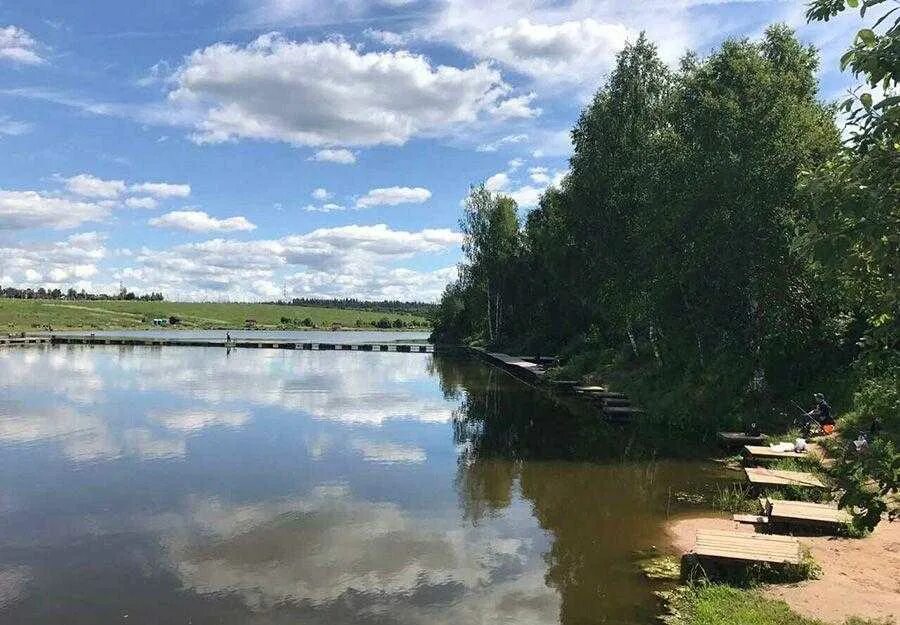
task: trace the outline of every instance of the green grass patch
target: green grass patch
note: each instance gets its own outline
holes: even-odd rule
[[[795,613],[783,601],[768,599],[753,590],[748,591],[717,584],[710,585],[698,585],[673,595],[671,609],[675,617],[668,622],[686,625],[824,625],[822,621],[806,618]],[[856,619],[847,621],[847,625],[875,625],[872,621]]]
[[[247,303],[207,303],[107,300],[103,301],[69,300],[25,300],[0,298],[0,332],[25,332],[51,329],[56,330],[103,330],[152,328],[152,319],[178,317],[179,323],[174,327],[188,329],[235,329],[249,327],[264,329],[330,329],[334,327],[371,329],[387,325],[392,329],[424,329],[429,324],[424,317],[406,313],[386,313],[363,310]]]

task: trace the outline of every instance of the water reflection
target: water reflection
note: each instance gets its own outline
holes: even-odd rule
[[[704,477],[691,465],[634,460],[633,441],[582,416],[570,416],[510,378],[479,363],[420,354],[238,350],[227,356],[219,349],[66,346],[0,352],[0,623],[53,623],[144,622],[291,623],[640,623],[652,620],[653,598],[631,567],[631,551],[659,541],[667,489]]]

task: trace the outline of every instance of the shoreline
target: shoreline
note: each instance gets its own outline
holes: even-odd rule
[[[768,584],[740,592],[757,593],[767,599],[784,601],[796,614],[831,624],[841,624],[851,617],[895,623],[900,614],[900,523],[881,520],[872,533],[861,539],[829,536],[799,536],[800,541],[809,551],[822,572],[817,578],[789,584]],[[723,515],[706,513],[678,515],[666,522],[665,527],[669,547],[679,556],[691,550],[697,530],[708,529],[754,532],[753,526],[734,522]]]

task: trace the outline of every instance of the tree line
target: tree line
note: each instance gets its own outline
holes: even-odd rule
[[[309,307],[335,308],[392,314],[410,314],[420,316],[429,316],[434,312],[436,305],[431,303],[394,300],[368,301],[354,298],[293,298],[289,300],[279,300],[273,303],[279,305],[285,305]]]
[[[688,428],[703,418],[721,424],[730,415],[783,404],[812,390],[833,391],[846,410],[855,411],[861,424],[879,418],[897,433],[898,322],[896,273],[900,255],[900,108],[895,93],[900,67],[897,20],[878,29],[863,29],[841,62],[868,85],[841,103],[824,103],[818,99],[818,52],[781,24],[768,28],[760,40],[728,40],[704,59],[689,52],[673,70],[660,61],[655,45],[642,35],[617,56],[615,68],[577,120],[571,134],[574,148],[569,173],[558,188],[547,189],[536,208],[520,217],[515,201],[479,185],[470,189],[460,224],[465,236],[458,279],[447,286],[433,319],[435,341],[486,345],[522,353],[559,354],[574,374],[629,372],[660,396],[669,396],[666,421]],[[827,20],[846,8],[843,0],[817,0],[809,6],[809,20]],[[834,123],[838,114],[848,121],[843,131]]]
[[[123,288],[117,294],[94,293],[87,292],[83,289],[77,290],[71,287],[64,292],[59,288],[49,288],[41,287],[35,288],[0,287],[0,297],[12,299],[43,299],[58,300],[62,299],[73,300],[114,300],[165,301],[162,292],[152,292],[148,294],[138,294]]]

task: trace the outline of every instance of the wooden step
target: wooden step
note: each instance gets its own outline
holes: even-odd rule
[[[795,537],[730,531],[708,530],[698,530],[694,550],[695,555],[716,559],[750,561],[777,563],[799,564],[801,560],[800,542]]]
[[[792,486],[825,489],[828,486],[812,473],[761,468],[745,468],[745,473],[749,481],[755,485],[778,486]]]

